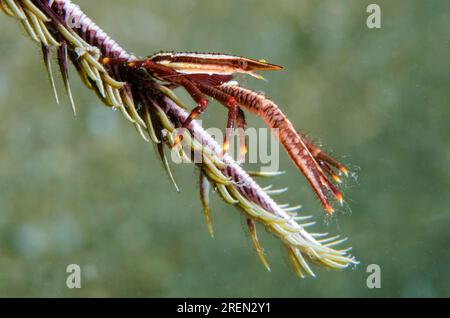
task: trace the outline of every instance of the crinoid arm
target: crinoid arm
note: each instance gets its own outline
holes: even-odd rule
[[[308,216],[298,215],[299,206],[278,205],[269,195],[270,191],[274,195],[286,190],[263,189],[229,154],[223,154],[221,146],[194,120],[186,123],[189,114],[167,85],[160,84],[151,74],[143,81],[141,70],[128,65],[139,60],[125,50],[102,30],[70,0],[0,0],[0,7],[6,14],[15,18],[23,27],[32,40],[44,46],[44,61],[47,68],[51,52],[56,50],[64,84],[71,97],[67,64],[71,62],[88,88],[94,91],[104,104],[115,109],[120,109],[124,117],[135,126],[139,134],[146,140],[156,143],[164,162],[163,144],[172,146],[174,142],[173,133],[184,123],[187,130],[185,141],[190,153],[199,156],[202,160],[196,163],[201,174],[200,181],[201,200],[210,232],[212,234],[212,225],[209,208],[208,191],[209,187],[216,190],[226,203],[235,207],[245,216],[255,250],[265,267],[270,268],[256,232],[258,223],[280,240],[287,250],[296,272],[300,276],[315,276],[310,264],[315,264],[328,269],[342,270],[358,263],[349,253],[349,249],[335,249],[343,240],[335,237],[327,238],[326,234],[309,233],[306,228],[313,225]],[[307,177],[325,205],[329,204],[324,192],[331,187],[319,163],[323,162],[342,171],[336,164],[322,153],[313,155],[314,151],[289,125],[289,121],[277,112],[275,107],[263,107],[271,104],[268,99],[250,91],[234,86],[222,84],[216,86],[203,81],[193,83],[201,91],[198,84],[209,85],[234,98],[241,107],[262,114],[269,126],[281,128],[279,137],[293,159]],[[127,62],[121,65],[108,65],[101,62],[106,58],[121,59]],[[236,118],[237,127],[245,127],[245,118],[239,108]],[[250,72],[248,60],[240,66],[244,70]],[[81,23],[73,25],[66,23],[70,18]],[[189,159],[189,153],[179,153]],[[216,92],[210,94],[222,99]]]

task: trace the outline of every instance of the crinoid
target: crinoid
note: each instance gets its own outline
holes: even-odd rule
[[[44,60],[55,95],[58,100],[51,68],[51,54],[55,49],[62,78],[74,111],[75,105],[70,88],[68,66],[69,61],[74,65],[86,86],[94,91],[107,106],[121,110],[125,118],[133,123],[143,138],[156,144],[160,156],[170,176],[173,180],[164,149],[165,145],[174,146],[180,139],[177,134],[171,135],[179,128],[185,128],[189,132],[183,135],[191,153],[201,156],[201,163],[196,162],[200,172],[200,188],[201,200],[210,232],[213,233],[208,204],[208,195],[211,185],[228,204],[238,207],[245,215],[253,244],[263,264],[270,269],[256,234],[255,222],[259,223],[281,240],[285,246],[298,276],[315,275],[306,260],[330,269],[343,269],[358,262],[348,253],[350,249],[333,249],[336,245],[346,240],[336,237],[326,238],[327,234],[307,232],[304,228],[313,224],[308,216],[298,216],[298,206],[291,207],[279,205],[270,197],[285,190],[262,189],[243,168],[226,153],[230,136],[226,137],[223,146],[219,145],[195,120],[206,108],[208,95],[229,109],[227,128],[245,126],[244,110],[259,115],[274,132],[295,164],[307,178],[327,212],[331,214],[334,210],[328,196],[329,192],[342,204],[343,198],[335,184],[340,182],[339,174],[347,174],[346,168],[319,149],[297,131],[276,104],[263,95],[241,87],[231,80],[236,73],[243,73],[259,78],[255,71],[276,70],[282,68],[264,61],[221,54],[182,53],[161,52],[146,58],[138,58],[128,53],[103,31],[74,4],[68,0],[0,0],[0,10],[18,20],[33,40],[41,45]],[[177,86],[183,86],[198,105],[188,114],[185,106],[172,91]],[[190,158],[185,151],[180,151],[180,155]]]

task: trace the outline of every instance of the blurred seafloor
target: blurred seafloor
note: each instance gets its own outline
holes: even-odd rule
[[[382,8],[382,30],[369,30],[366,26],[368,1],[231,0],[227,1],[185,0],[160,1],[78,0],[79,5],[124,47],[139,55],[146,55],[158,50],[215,51],[265,59],[285,66],[285,71],[267,74],[268,83],[247,79],[244,85],[266,92],[282,107],[296,126],[323,144],[358,173],[358,181],[349,180],[345,193],[350,206],[328,223],[323,222],[323,212],[304,179],[283,154],[281,165],[289,173],[273,181],[277,186],[290,186],[290,192],[277,201],[304,204],[303,212],[316,216],[319,229],[348,236],[361,265],[354,270],[332,273],[317,268],[317,279],[297,280],[292,272],[279,242],[261,229],[261,239],[272,265],[272,273],[267,273],[253,252],[239,213],[213,195],[211,205],[216,233],[215,240],[209,237],[202,215],[196,187],[197,171],[187,164],[174,169],[182,191],[176,194],[151,148],[119,114],[108,109],[72,75],[78,114],[74,119],[66,99],[59,107],[54,102],[38,49],[11,18],[0,17],[0,296],[198,296],[352,297],[393,296],[450,296],[450,106],[449,102],[450,68],[450,1],[376,1]],[[65,286],[67,264],[80,264],[83,274],[82,289],[70,290]],[[382,267],[382,288],[374,290],[366,287],[366,266],[373,263]],[[211,106],[204,118],[208,126],[224,127],[226,114],[222,107]],[[250,118],[250,126],[263,127],[261,120]]]

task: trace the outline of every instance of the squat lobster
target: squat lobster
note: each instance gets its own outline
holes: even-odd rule
[[[181,124],[181,128],[186,128],[207,109],[208,103],[206,96],[212,97],[228,109],[226,132],[223,144],[223,154],[228,151],[233,127],[237,126],[241,135],[241,159],[245,156],[246,150],[244,133],[245,125],[245,116],[240,107],[244,108],[263,118],[271,129],[277,132],[277,136],[296,165],[306,177],[328,214],[335,212],[326,194],[330,192],[342,206],[343,195],[328,177],[332,177],[336,183],[342,183],[339,174],[349,175],[346,168],[316,146],[303,135],[298,133],[276,104],[261,94],[239,87],[233,80],[235,75],[239,73],[247,74],[259,79],[264,78],[254,71],[271,71],[280,70],[284,67],[258,60],[217,53],[185,53],[161,52],[144,59],[139,59],[131,61],[122,59],[105,57],[100,60],[105,65],[122,65],[134,70],[138,69],[172,87],[183,86],[197,104],[185,121]],[[174,145],[178,144],[183,137],[180,133],[174,140]]]
[[[243,133],[245,122],[244,112],[239,112],[237,100],[235,98],[220,91],[217,87],[223,84],[230,82],[235,74],[240,73],[248,74],[259,79],[264,78],[253,71],[282,70],[281,66],[270,64],[262,60],[256,60],[240,57],[222,54],[206,53],[187,53],[159,52],[146,59],[131,62],[123,60],[110,58],[104,58],[100,61],[105,65],[112,64],[125,64],[131,68],[144,70],[152,77],[172,85],[184,87],[198,105],[191,112],[189,116],[182,124],[181,128],[187,128],[191,122],[197,118],[207,109],[208,101],[204,95],[207,95],[215,99],[229,109],[225,137],[223,145],[223,153],[227,152],[229,147],[229,141],[236,122],[240,132]],[[242,145],[240,157],[243,158],[246,152],[245,141]],[[182,134],[179,134],[174,141],[174,147],[182,140]],[[240,140],[245,140],[242,136]]]

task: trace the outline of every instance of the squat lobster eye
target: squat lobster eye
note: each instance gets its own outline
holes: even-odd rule
[[[238,61],[238,64],[240,68],[245,70],[246,69],[248,68],[248,62],[244,60],[243,61],[242,59]]]

